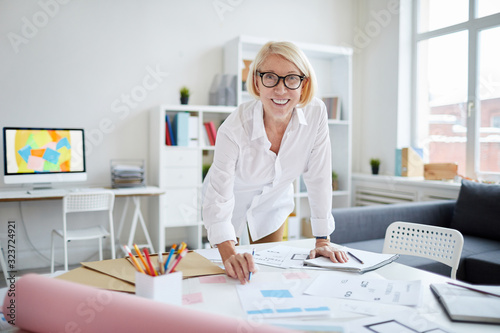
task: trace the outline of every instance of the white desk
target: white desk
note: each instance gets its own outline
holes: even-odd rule
[[[500,325],[464,323],[450,321],[446,314],[429,288],[430,283],[441,283],[452,280],[446,277],[393,262],[392,263],[374,271],[376,273],[389,280],[403,280],[407,281],[422,280],[423,299],[420,307],[414,308],[418,314],[448,330],[448,332],[500,332]],[[185,305],[191,308],[227,316],[244,317],[245,315],[239,300],[235,287],[238,281],[227,278],[228,282],[219,284],[207,284],[201,283],[196,279],[187,279],[183,281],[183,294],[203,293],[203,302],[189,305]],[[327,321],[331,323],[340,324],[365,317],[366,316],[343,310],[344,304],[360,304],[360,301],[329,298],[327,302],[332,312]],[[293,241],[281,243],[258,244],[253,246],[241,246],[249,249],[254,248],[258,250],[272,247],[278,244],[283,244],[311,249],[314,243],[313,239]],[[258,274],[262,272],[284,272],[283,269],[260,265]],[[404,309],[413,309],[409,307],[384,305],[384,311],[395,312]],[[288,269],[288,271],[299,272],[306,272],[311,275],[318,274],[317,270],[306,270]],[[319,317],[316,321],[324,321]]]
[[[121,215],[118,231],[116,239],[118,241],[121,235],[130,199],[132,200],[135,207],[132,219],[132,223],[128,239],[127,245],[132,246],[138,222],[140,222],[144,233],[147,240],[147,244],[142,244],[139,246],[148,246],[153,253],[155,251],[141,211],[140,202],[140,197],[145,196],[158,196],[164,194],[164,191],[155,186],[148,186],[144,187],[107,189],[113,191],[116,197],[126,197],[125,205]],[[55,188],[53,189],[21,190],[17,189],[11,190],[4,190],[0,191],[0,202],[24,201],[43,200],[61,200],[64,195],[72,191],[79,191],[103,189],[104,188]],[[155,221],[155,225],[159,225],[159,221]]]

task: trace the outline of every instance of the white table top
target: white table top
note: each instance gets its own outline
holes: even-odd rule
[[[496,325],[451,322],[429,287],[430,283],[444,283],[452,280],[446,277],[393,262],[372,272],[379,278],[381,277],[390,280],[400,280],[409,281],[418,280],[422,281],[422,301],[418,307],[411,307],[380,304],[381,314],[390,314],[404,310],[411,309],[426,319],[435,323],[451,332],[500,332],[500,326]],[[187,279],[183,281],[183,294],[203,293],[203,302],[187,305],[192,308],[224,315],[244,318],[245,316],[235,286],[240,282],[227,278],[227,283],[215,284],[204,284],[195,279]],[[361,301],[327,298],[328,305],[332,311],[331,315],[327,320],[333,323],[339,324],[362,318],[366,316],[344,310],[347,304],[363,304]],[[273,243],[244,246],[244,248],[260,250],[272,247],[281,244],[312,249],[314,242],[313,238],[283,243]],[[285,272],[281,268],[259,265],[259,272]],[[317,270],[299,269],[287,269],[294,272],[304,272],[313,277],[322,272]],[[370,277],[370,272],[361,276]]]
[[[144,187],[122,188],[89,187],[56,188],[44,189],[38,189],[34,190],[30,189],[4,189],[0,190],[0,201],[17,201],[40,200],[48,200],[61,199],[66,194],[72,192],[97,191],[98,190],[112,190],[117,197],[124,196],[142,196],[159,195],[164,194],[164,191],[155,186],[146,186]]]

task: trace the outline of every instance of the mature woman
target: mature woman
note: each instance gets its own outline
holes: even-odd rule
[[[248,90],[257,100],[241,104],[225,121],[218,130],[213,163],[204,182],[203,217],[210,243],[218,248],[228,276],[239,279],[242,284],[246,283],[250,273],[256,270],[251,254],[236,254],[235,247],[239,237],[248,230],[251,243],[281,241],[283,234],[284,222],[294,208],[293,191],[293,181],[302,174],[307,187],[310,206],[312,231],[317,243],[310,254],[311,259],[321,254],[335,262],[345,263],[348,259],[346,253],[333,247],[328,238],[334,229],[334,221],[331,211],[331,151],[327,120],[327,112],[324,103],[315,97],[316,79],[313,69],[303,52],[290,42],[269,42],[260,50],[250,68],[247,82]]]

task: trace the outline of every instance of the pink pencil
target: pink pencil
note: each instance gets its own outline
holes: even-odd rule
[[[184,256],[186,255],[187,251],[187,249],[184,249],[179,255],[175,262],[174,263],[168,270],[166,274],[170,273],[175,270],[176,267]]]

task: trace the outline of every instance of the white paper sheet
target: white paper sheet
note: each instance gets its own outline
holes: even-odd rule
[[[285,268],[308,268],[303,265],[303,262],[307,257],[309,255],[310,249],[301,248],[297,247],[292,247],[283,245],[279,245],[272,248],[255,252],[254,259],[255,263],[269,266]]]
[[[309,295],[333,297],[336,298],[360,300],[399,305],[415,306],[419,304],[420,299],[421,281],[404,281],[377,279],[368,279],[364,277],[342,277],[337,274],[328,272],[324,272],[318,276],[304,292]]]
[[[243,285],[238,284],[236,287],[244,312],[252,319],[261,318],[273,318],[313,316],[329,315],[331,309],[322,298],[302,294],[310,281],[309,279],[288,279],[284,276],[279,280],[275,279],[273,273],[267,273],[263,272],[253,276],[250,283]]]
[[[348,323],[348,331],[351,332],[361,333],[366,332],[375,333],[413,333],[417,332],[436,333],[450,333],[450,331],[442,327],[418,314],[416,310],[405,310],[394,314],[374,317],[370,317],[353,321]]]

